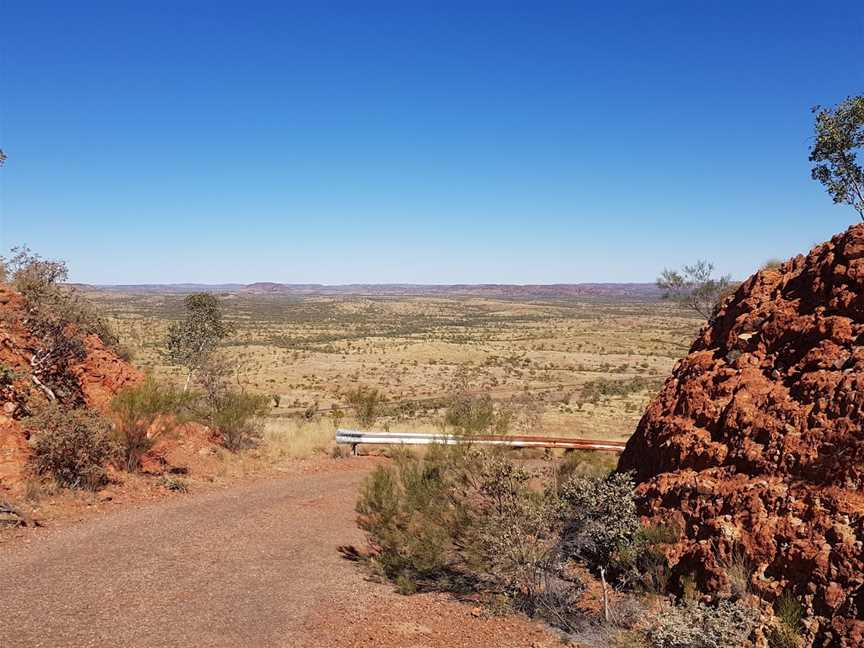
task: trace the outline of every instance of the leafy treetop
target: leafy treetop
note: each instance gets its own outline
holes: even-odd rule
[[[694,311],[706,320],[712,318],[720,302],[730,291],[732,287],[731,277],[727,274],[718,278],[713,277],[714,265],[706,261],[700,260],[694,264],[685,266],[679,271],[665,269],[655,283],[664,293],[663,297],[677,302],[682,306]]]
[[[186,387],[187,389],[194,374],[204,363],[221,340],[229,336],[233,331],[231,324],[224,321],[222,303],[214,296],[207,293],[196,293],[185,297],[186,316],[182,321],[173,322],[169,327],[166,345],[168,358],[172,362],[186,367],[188,371]]]
[[[857,164],[856,153],[864,147],[864,95],[853,97],[849,97],[834,108],[815,107],[813,111],[816,116],[815,131],[815,141],[811,150],[809,160],[815,164],[811,172],[812,179],[822,182],[835,203],[844,203],[853,207],[864,221],[864,170]]]

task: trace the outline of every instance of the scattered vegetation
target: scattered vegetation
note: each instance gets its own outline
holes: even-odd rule
[[[357,506],[360,527],[365,531],[374,552],[373,563],[405,593],[427,589],[477,592],[546,620],[573,634],[590,622],[577,603],[585,585],[572,567],[579,564],[608,580],[609,584],[623,590],[664,591],[668,569],[659,546],[673,537],[667,530],[642,528],[632,499],[632,483],[627,475],[574,476],[575,470],[555,471],[549,466],[533,471],[515,461],[512,454],[463,445],[431,447],[423,458],[409,453],[399,454],[392,466],[379,467],[365,482]]]
[[[444,414],[444,423],[463,434],[477,434],[489,431],[496,419],[493,399],[488,394],[478,395],[472,394],[466,384],[460,387],[456,393],[451,396]]]
[[[644,527],[637,516],[631,478],[576,455],[559,464],[529,469],[509,453],[464,445],[431,447],[424,456],[400,452],[391,466],[380,466],[366,479],[357,504],[359,525],[366,533],[372,553],[371,564],[406,594],[432,589],[479,596],[495,609],[518,609],[555,625],[582,646],[646,646],[652,648],[740,648],[762,619],[747,590],[748,567],[743,559],[732,557],[727,570],[735,581],[730,594],[709,604],[691,588],[675,605],[650,596],[669,593],[670,571],[662,547],[678,539],[679,531],[671,527]],[[777,616],[784,620],[770,634],[771,648],[792,648],[800,626],[800,609],[790,597],[777,603]],[[603,611],[583,605],[591,573],[603,586]]]

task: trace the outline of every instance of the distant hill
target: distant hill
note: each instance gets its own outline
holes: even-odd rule
[[[75,284],[80,289],[136,294],[187,294],[193,292],[214,292],[255,295],[311,296],[344,295],[389,296],[461,296],[526,299],[607,298],[614,299],[655,300],[660,298],[662,292],[652,283],[590,283],[568,284],[456,284],[452,285],[400,284],[354,284],[336,285],[314,284],[289,284],[270,282],[258,282],[250,284],[152,284],[128,285],[93,285]]]

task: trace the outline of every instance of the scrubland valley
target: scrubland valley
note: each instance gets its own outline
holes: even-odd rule
[[[634,296],[626,293],[584,297],[532,298],[346,295],[340,296],[255,295],[241,290],[220,294],[228,320],[237,328],[220,350],[237,368],[237,379],[245,388],[272,397],[269,424],[272,428],[296,420],[336,422],[348,427],[358,425],[349,397],[358,387],[379,390],[382,404],[371,427],[396,431],[440,430],[451,396],[464,384],[472,393],[492,396],[496,407],[512,411],[510,430],[536,434],[627,439],[647,404],[697,331],[702,320],[674,304],[662,301],[657,290]],[[135,294],[94,289],[86,293],[110,319],[138,366],[165,380],[182,382],[183,374],[165,360],[164,347],[168,323],[184,317],[183,294]]]
[[[518,648],[864,648],[864,222],[829,228],[791,179],[784,141],[802,141],[799,83],[849,84],[848,54],[826,65],[800,42],[833,55],[852,16],[821,5],[775,43],[762,33],[791,27],[794,9],[737,35],[756,8],[736,8],[721,20],[700,7],[689,26],[679,27],[688,7],[617,8],[600,22],[595,15],[492,11],[432,11],[398,26],[398,11],[325,11],[306,29],[295,6],[272,22],[262,11],[209,6],[181,30],[184,12],[125,15],[108,42],[84,9],[67,2],[87,39],[57,20],[29,17],[12,52],[34,47],[9,70],[44,64],[11,84],[26,109],[15,120],[24,188],[10,201],[15,237],[35,236],[54,249],[66,243],[92,276],[124,261],[123,276],[225,276],[227,261],[247,280],[320,271],[348,282],[400,269],[413,277],[444,276],[622,276],[705,250],[733,257],[734,278],[703,259],[677,269],[657,267],[654,284],[160,284],[118,286],[76,283],[66,263],[13,243],[0,264],[0,646],[375,648],[488,646]],[[864,220],[864,94],[813,108],[809,177]],[[378,431],[355,453],[356,437],[335,439],[339,427]],[[415,447],[382,432],[434,432]],[[608,247],[575,260],[572,249],[601,241]],[[459,263],[442,271],[440,249],[457,250]],[[568,445],[519,435],[604,440]],[[196,267],[177,262],[184,250],[199,245]],[[784,260],[761,261],[765,238]],[[4,140],[2,181],[16,155]],[[112,254],[93,253],[105,234]],[[61,120],[50,110],[68,93]],[[842,41],[852,53],[860,34]]]

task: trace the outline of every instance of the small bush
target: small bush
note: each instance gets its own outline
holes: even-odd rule
[[[489,430],[495,421],[495,414],[493,401],[489,395],[476,396],[471,394],[468,390],[464,389],[451,396],[444,417],[445,423],[463,434],[477,434]]]
[[[654,625],[648,632],[649,645],[653,648],[740,648],[750,635],[755,627],[758,615],[756,610],[740,602],[721,601],[717,606],[709,606],[696,602],[670,608],[661,614]]]
[[[461,445],[453,446],[432,445],[423,459],[407,453],[398,455],[392,467],[379,467],[365,482],[358,504],[359,524],[367,534],[379,568],[403,593],[422,587],[456,591],[481,590],[495,595],[532,614],[540,615],[561,626],[566,626],[581,584],[562,577],[552,551],[557,539],[557,507],[551,506],[547,494],[531,488],[532,474],[518,465],[505,453]]]
[[[162,484],[168,491],[182,493],[188,493],[189,491],[188,483],[182,479],[172,475],[167,475],[162,478]]]
[[[206,414],[208,422],[221,436],[223,444],[227,449],[235,452],[252,445],[262,436],[262,425],[260,419],[269,412],[269,397],[238,390],[228,390],[221,394],[218,398],[211,402],[211,408]]]
[[[347,404],[352,408],[359,423],[362,427],[367,428],[371,427],[380,416],[380,411],[384,398],[378,389],[369,387],[360,386],[355,389],[348,392],[346,395]]]
[[[630,545],[642,527],[636,509],[633,493],[634,484],[628,474],[614,473],[605,478],[591,477],[573,477],[559,488],[563,526],[559,549],[565,558],[581,560],[593,568],[608,567],[613,561],[613,556],[624,547]]]
[[[184,394],[167,385],[161,385],[149,376],[145,381],[138,385],[121,390],[112,400],[111,409],[116,418],[115,437],[120,449],[125,468],[130,471],[137,471],[140,467],[142,457],[152,447],[159,436],[171,431],[182,413],[183,406],[187,399]],[[162,418],[157,426],[157,420]]]
[[[611,558],[611,573],[619,579],[620,585],[628,589],[652,593],[662,593],[666,591],[672,574],[662,546],[675,542],[679,536],[679,530],[670,526],[653,526],[641,527],[629,541],[624,541],[618,545]]]
[[[403,580],[400,589],[405,590],[404,581],[409,578],[415,582],[419,579],[434,580],[441,576],[453,559],[451,542],[463,514],[450,504],[457,482],[457,454],[450,450],[433,445],[424,460],[407,453],[397,453],[393,467],[380,466],[365,480],[357,505],[359,527],[365,531],[376,554],[376,562],[388,577]]]
[[[464,496],[472,505],[463,509],[470,511],[474,518],[459,541],[466,550],[466,562],[471,569],[515,597],[523,599],[530,605],[539,598],[552,594],[548,586],[554,575],[549,574],[551,550],[556,541],[554,508],[549,506],[545,495],[530,488],[529,483],[533,476],[529,471],[515,464],[511,458],[500,452],[474,452],[468,465],[470,472],[466,474]]]
[[[0,387],[10,386],[19,378],[18,373],[13,369],[4,363],[0,362]]]
[[[753,572],[753,567],[751,563],[741,551],[734,551],[724,565],[724,571],[726,575],[730,590],[730,597],[733,599],[743,599],[750,591],[751,583],[751,579]]]
[[[83,409],[64,411],[55,403],[45,407],[27,420],[27,425],[33,432],[30,439],[32,451],[31,463],[36,474],[51,476],[62,487],[97,489],[107,481],[105,466],[115,456],[116,447],[111,440],[109,423],[96,413]]]
[[[774,606],[776,616],[779,623],[768,630],[767,637],[769,648],[798,648],[803,644],[802,631],[803,607],[793,594],[787,590],[779,597]]]

